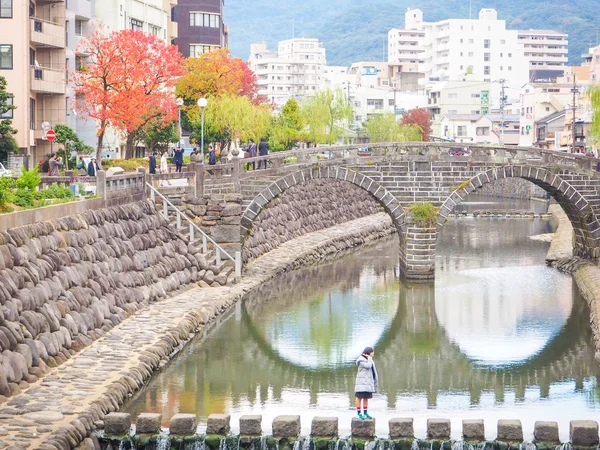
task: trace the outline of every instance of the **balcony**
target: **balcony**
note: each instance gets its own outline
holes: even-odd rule
[[[37,18],[30,18],[31,38],[31,42],[37,46],[40,47],[65,48],[65,28],[63,26]]]
[[[171,39],[178,37],[178,23],[174,21],[169,21],[168,26],[168,34]]]
[[[46,94],[65,94],[65,70],[45,68],[43,67],[30,67],[31,87],[31,91]]]
[[[73,11],[77,19],[91,20],[94,14],[92,10],[91,1],[89,0],[69,0],[69,9]]]

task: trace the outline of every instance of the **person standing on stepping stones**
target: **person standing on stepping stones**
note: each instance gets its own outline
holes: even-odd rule
[[[358,417],[363,420],[372,418],[368,413],[368,402],[373,396],[373,394],[378,392],[378,377],[375,364],[373,359],[374,355],[374,349],[371,347],[366,347],[361,355],[356,362],[358,368],[358,372],[356,378],[355,386],[356,406]],[[361,402],[362,404],[362,413],[361,410]]]

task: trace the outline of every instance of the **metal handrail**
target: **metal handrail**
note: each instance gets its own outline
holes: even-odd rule
[[[216,259],[216,264],[221,265],[221,254],[234,263],[235,269],[235,276],[239,281],[242,271],[242,261],[241,252],[235,252],[235,257],[233,257],[211,238],[197,225],[154,187],[150,184],[146,182],[146,186],[151,189],[151,199],[154,203],[156,200],[156,193],[163,201],[163,214],[167,220],[169,205],[176,213],[176,219],[177,229],[181,228],[181,218],[183,217],[189,224],[190,238],[190,242],[194,242],[194,235],[195,231],[199,232],[202,237],[202,253],[207,253],[208,249],[208,242],[212,243],[215,247]]]

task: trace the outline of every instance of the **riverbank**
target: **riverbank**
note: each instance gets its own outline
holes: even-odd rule
[[[569,219],[566,214],[559,205],[551,205],[549,209],[556,221],[558,226],[546,259],[547,264],[563,272],[571,273],[580,291],[588,303],[590,310],[590,319],[593,332],[596,351],[596,359],[600,362],[600,267],[588,261],[573,256],[573,228]]]
[[[120,405],[134,392],[141,388],[154,372],[178,353],[192,337],[207,334],[219,320],[220,315],[227,311],[248,292],[280,274],[298,267],[319,262],[324,257],[377,240],[395,232],[388,214],[380,213],[306,235],[285,243],[249,264],[241,282],[235,286],[206,289],[194,289],[177,296],[153,304],[127,319],[75,356],[21,393],[11,398],[0,410],[0,446],[16,448],[38,448],[48,450],[76,448],[95,449],[97,444],[90,435],[91,430],[103,426],[104,415],[119,410]]]

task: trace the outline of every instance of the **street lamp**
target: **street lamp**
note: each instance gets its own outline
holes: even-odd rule
[[[176,102],[178,106],[179,124],[178,129],[179,127],[179,146],[182,146],[182,132],[181,113],[181,106],[183,106],[184,102],[185,101],[181,98],[177,98]]]
[[[201,153],[202,163],[204,163],[204,112],[208,102],[206,98],[201,98],[197,101],[197,105],[201,108]]]

